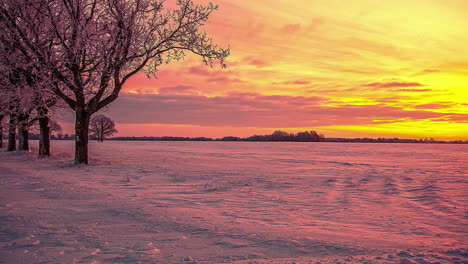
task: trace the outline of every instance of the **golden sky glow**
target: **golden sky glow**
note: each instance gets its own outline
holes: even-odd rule
[[[450,139],[468,139],[468,33],[468,2],[463,0],[395,0],[391,1],[357,0],[348,1],[336,0],[218,0],[219,8],[205,28],[220,46],[230,46],[232,53],[228,60],[228,69],[206,67],[195,56],[187,56],[185,61],[162,66],[156,79],[147,80],[144,76],[137,76],[128,83],[122,95],[107,112],[118,123],[119,135],[153,135],[208,136],[215,137],[231,135],[244,136],[271,132],[279,128],[292,131],[312,129],[329,136],[363,137],[368,136]]]

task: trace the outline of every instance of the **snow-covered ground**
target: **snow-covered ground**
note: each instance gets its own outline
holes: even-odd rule
[[[53,141],[53,157],[45,160],[36,160],[35,153],[0,152],[0,263],[403,263],[468,263],[468,184],[468,145],[390,144],[202,142],[90,142],[91,166],[72,165],[73,141]]]

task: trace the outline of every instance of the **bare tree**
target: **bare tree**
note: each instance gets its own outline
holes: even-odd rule
[[[37,0],[4,0],[0,8],[0,15],[4,17],[4,28],[20,40],[19,48],[25,50],[30,58],[46,69],[58,82],[50,87],[53,92],[62,98],[75,113],[75,164],[88,163],[88,128],[91,115],[116,100],[122,88],[128,79],[140,71],[153,76],[161,65],[175,59],[182,59],[186,50],[202,57],[204,62],[211,65],[212,61],[219,61],[224,66],[224,60],[229,54],[229,49],[218,48],[201,28],[217,6],[211,3],[204,5],[195,4],[192,0],[177,0],[177,9],[167,9],[163,7],[164,0],[65,0],[59,1]]]
[[[118,132],[116,128],[115,129],[115,124],[113,120],[106,116],[101,114],[99,114],[92,117],[90,123],[90,127],[91,137],[96,139],[98,141],[103,143],[104,139]]]
[[[50,120],[49,125],[49,129],[51,134],[55,132],[60,133],[64,132],[63,131],[62,127],[61,127],[60,123],[55,120]]]

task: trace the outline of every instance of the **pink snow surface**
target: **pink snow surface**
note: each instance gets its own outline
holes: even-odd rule
[[[468,209],[467,176],[468,145],[388,144],[203,142],[90,142],[91,166],[72,165],[73,141],[52,141],[54,156],[44,160],[35,160],[36,153],[0,152],[0,263],[404,263],[468,263],[467,230]]]

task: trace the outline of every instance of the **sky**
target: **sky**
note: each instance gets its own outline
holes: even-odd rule
[[[468,0],[399,0],[387,1],[365,0],[215,0],[220,9],[214,13],[205,29],[220,47],[231,47],[231,56],[227,59],[228,69],[223,69],[216,64],[211,68],[204,65],[201,59],[189,54],[184,61],[161,66],[156,78],[148,79],[143,75],[134,76],[126,85],[117,100],[103,112],[117,122],[118,136],[185,136],[196,137],[249,136],[255,134],[269,134],[278,129],[293,132],[314,130],[328,137],[378,137],[433,138],[443,140],[459,139],[468,140],[468,47],[468,33]],[[194,0],[200,4],[208,1]]]

